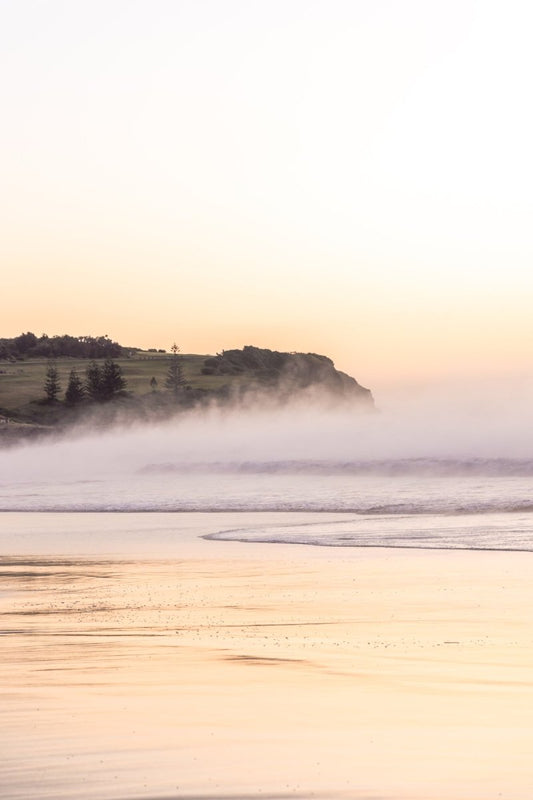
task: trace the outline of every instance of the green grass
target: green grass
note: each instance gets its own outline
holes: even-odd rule
[[[14,363],[0,361],[0,414],[25,421],[39,422],[43,424],[53,424],[58,421],[58,415],[65,414],[65,408],[62,402],[51,406],[44,403],[45,397],[44,386],[48,359],[27,359]],[[157,379],[157,392],[165,392],[165,381],[170,360],[170,354],[140,352],[129,358],[120,358],[114,359],[120,366],[127,383],[126,391],[135,399],[152,394],[151,378]],[[213,391],[219,390],[232,379],[225,376],[202,375],[201,371],[204,365],[205,355],[182,355],[182,361],[185,378],[194,389]],[[56,360],[61,387],[59,401],[63,400],[68,381],[70,371],[74,368],[83,380],[89,360],[63,357]],[[103,360],[97,360],[98,364],[103,364]]]

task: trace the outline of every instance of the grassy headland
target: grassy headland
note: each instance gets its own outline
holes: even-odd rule
[[[73,405],[64,398],[72,369],[85,387],[88,367],[96,364],[102,371],[106,359],[59,355],[52,358],[25,353],[11,353],[0,360],[0,443],[8,444],[22,437],[37,436],[88,420],[103,425],[122,419],[163,419],[192,406],[210,403],[221,404],[248,396],[253,392],[283,402],[304,391],[317,390],[329,396],[372,407],[372,395],[352,378],[336,370],[330,358],[313,354],[283,353],[248,346],[240,350],[227,351],[215,356],[180,354],[125,348],[118,346],[119,354],[106,360],[116,365],[125,383],[124,388],[105,402],[97,402],[89,397],[86,389],[84,398]],[[56,399],[47,398],[45,386],[51,363],[56,371],[59,388]],[[179,359],[180,386],[169,387],[169,371],[174,359]]]

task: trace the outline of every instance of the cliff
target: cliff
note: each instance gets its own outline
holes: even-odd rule
[[[205,360],[202,374],[206,375],[235,377],[240,376],[245,377],[253,385],[288,394],[309,389],[314,387],[326,393],[340,397],[357,400],[367,405],[373,405],[372,393],[362,386],[352,377],[336,369],[332,360],[325,356],[312,353],[297,353],[279,352],[246,345],[242,350],[229,350]]]

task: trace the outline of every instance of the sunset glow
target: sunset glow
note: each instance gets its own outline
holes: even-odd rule
[[[529,38],[533,14],[527,2],[347,2],[169,2],[61,2],[57,1],[2,3],[2,222],[3,336],[15,336],[23,330],[52,334],[106,334],[126,345],[167,348],[176,339],[184,352],[208,353],[245,345],[325,353],[367,386],[464,374],[491,375],[527,372],[532,367],[532,241],[530,235],[533,119],[529,97],[533,58]]]

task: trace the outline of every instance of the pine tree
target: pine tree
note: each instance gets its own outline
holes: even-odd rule
[[[70,372],[68,385],[65,394],[65,400],[70,405],[75,405],[80,403],[84,398],[84,387],[82,381],[74,368]]]
[[[55,402],[61,390],[58,371],[54,361],[50,360],[48,363],[46,373],[45,383],[44,387],[48,402]]]
[[[180,354],[180,349],[175,342],[171,348],[171,357],[168,369],[165,383],[165,387],[170,390],[176,395],[186,386],[186,381],[184,377],[182,363],[182,358]]]
[[[100,400],[102,395],[102,372],[98,364],[93,360],[86,369],[85,388],[88,395],[92,400]]]
[[[121,368],[118,364],[111,359],[107,359],[104,364],[102,372],[101,395],[103,400],[108,400],[123,392],[126,386],[126,381],[123,376]]]
[[[126,387],[126,381],[123,376],[121,368],[114,360],[109,358],[104,363],[102,368],[93,360],[86,371],[86,380],[85,385],[87,393],[92,400],[101,401],[107,401],[122,393]]]

